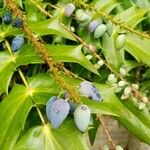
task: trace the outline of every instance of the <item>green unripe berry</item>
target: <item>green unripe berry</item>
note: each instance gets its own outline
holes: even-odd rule
[[[75,32],[75,29],[72,25],[70,28],[71,32]]]
[[[143,110],[145,108],[146,104],[142,102],[140,102],[139,105],[139,110]]]
[[[124,81],[119,81],[118,84],[119,87],[121,87],[125,86],[126,82]]]
[[[97,38],[99,38],[106,32],[107,28],[105,24],[100,24],[102,25],[99,25],[96,29],[94,33],[94,37]]]
[[[83,22],[83,21],[87,21],[89,18],[89,17],[82,9],[78,9],[76,12],[75,17],[76,15],[77,20]]]
[[[117,93],[121,92],[122,88],[121,87],[117,87],[115,90],[115,93]]]
[[[74,116],[75,123],[78,129],[82,132],[86,131],[87,128],[90,122],[90,114],[91,112],[89,108],[85,105],[81,105],[79,106],[75,109]]]
[[[126,87],[124,90],[124,95],[130,95],[131,91],[131,88],[130,87]]]
[[[117,82],[117,79],[114,74],[109,74],[108,79],[108,80],[110,83],[114,83]]]
[[[93,66],[97,69],[99,69],[101,67],[97,64],[96,64]]]
[[[104,65],[104,61],[102,60],[100,60],[96,63],[100,66],[103,66]]]
[[[118,37],[116,38],[116,42],[115,45],[116,43],[116,48],[119,49],[121,49],[125,44],[126,40],[126,36],[123,34],[122,34],[118,35]]]
[[[125,69],[124,68],[120,68],[119,71],[122,76],[125,76],[127,73]]]
[[[90,60],[92,59],[92,55],[86,55],[86,57],[89,61]]]

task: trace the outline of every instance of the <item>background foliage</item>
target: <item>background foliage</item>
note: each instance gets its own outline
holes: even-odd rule
[[[150,1],[148,0],[108,0],[78,1],[60,0],[61,1],[26,0],[15,0],[15,5],[24,13],[27,27],[33,32],[35,37],[43,43],[46,48],[47,55],[56,63],[64,62],[64,67],[72,72],[67,72],[61,68],[62,63],[56,65],[59,71],[58,75],[62,77],[64,81],[76,90],[82,78],[93,82],[99,90],[103,98],[103,102],[98,103],[90,100],[84,97],[80,97],[80,102],[87,105],[91,109],[94,120],[95,114],[104,115],[109,115],[117,119],[121,125],[122,125],[143,142],[150,144],[150,122],[149,111],[150,107],[148,102],[143,110],[139,110],[138,106],[141,100],[141,96],[132,95],[126,100],[121,100],[121,93],[115,93],[115,86],[106,83],[109,73],[114,73],[120,78],[119,68],[124,67],[129,74],[124,78],[130,83],[135,83],[139,84],[140,89],[139,93],[143,96],[150,98],[150,34]],[[0,111],[0,150],[14,149],[17,150],[30,149],[34,150],[48,149],[57,150],[62,149],[83,150],[88,149],[85,139],[85,136],[88,132],[82,133],[75,127],[72,115],[70,115],[58,129],[52,131],[50,123],[48,123],[45,113],[45,105],[50,97],[56,95],[57,97],[62,89],[61,83],[56,80],[55,74],[52,74],[51,70],[38,52],[36,46],[25,31],[19,28],[15,28],[11,24],[7,25],[1,22],[0,29]],[[75,16],[68,18],[64,16],[63,11],[64,6],[70,2],[74,2],[76,9],[81,8],[90,13],[91,17],[99,17],[107,24],[107,32],[101,38],[95,39],[87,30],[87,25],[83,25],[75,19]],[[11,41],[17,35],[23,35],[26,41],[22,48],[18,52],[12,53],[10,45]],[[126,42],[124,47],[117,51],[115,45],[115,37],[122,32],[126,35]],[[89,135],[92,143],[94,139],[98,125],[96,120],[90,124],[89,130]],[[87,49],[89,44],[95,46],[97,55],[93,54],[93,59],[89,61],[85,56],[91,52]],[[96,68],[94,64],[98,61],[97,54],[105,61],[105,65],[100,68]],[[1,18],[10,8],[6,1],[0,11]],[[75,26],[75,34],[69,30],[71,26]],[[45,12],[50,13],[49,17]],[[13,17],[18,14],[13,13]]]

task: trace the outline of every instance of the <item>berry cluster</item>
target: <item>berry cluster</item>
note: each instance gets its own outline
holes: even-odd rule
[[[92,19],[90,12],[87,12],[82,9],[77,9],[75,13],[75,17],[77,21],[78,21],[80,26],[87,26],[87,31],[90,33],[94,33],[94,38],[98,38],[102,37],[107,30],[108,27],[107,26],[103,21],[102,19],[96,18]],[[116,37],[115,42],[116,49],[120,49],[124,46],[126,41],[126,37],[125,34],[120,34]],[[64,9],[64,14],[66,17],[70,17],[73,13],[75,10],[75,5],[71,3],[70,3],[66,5]]]
[[[12,15],[13,14],[9,11],[8,11],[3,14],[2,19],[3,23],[7,25],[11,23],[12,23],[12,26],[15,27],[19,28],[22,27],[23,23],[23,20],[20,18],[14,18],[13,20]],[[13,40],[12,38],[11,49],[14,51],[12,52],[16,52],[20,49],[21,49],[24,44],[25,41],[23,36],[20,35],[16,36]]]
[[[73,12],[68,16],[70,17],[73,13],[75,11],[75,16],[76,19],[79,24],[79,26],[83,27],[83,26],[87,28],[87,30],[93,37],[97,39],[103,36],[106,32],[109,34],[110,34],[109,24],[106,23],[106,20],[98,19],[101,18],[97,16],[91,17],[91,15],[89,11],[81,9],[77,9],[76,12],[75,10],[75,6],[71,3],[67,5],[72,5],[72,7],[70,7],[71,12]],[[120,81],[119,81],[118,81],[118,77],[115,71],[114,74],[110,74],[108,77],[108,79],[107,83],[114,85],[116,87],[115,91],[116,93],[121,92],[124,90],[122,95],[121,98],[122,99],[128,99],[131,95],[133,96],[132,92],[135,91],[139,90],[138,84],[130,84],[123,79],[127,74],[127,72],[122,66],[119,70],[120,76],[119,74]],[[118,50],[122,49],[125,46],[126,42],[126,37],[125,33],[119,33],[114,35],[114,47]],[[140,100],[143,102],[138,103],[139,108],[140,110],[144,108],[148,102],[148,98],[144,96],[141,96]],[[99,59],[95,65],[94,65],[96,69],[101,69],[99,68],[105,64],[107,68],[108,67],[106,63],[101,59]],[[87,59],[91,61],[95,59],[94,56],[88,53],[86,56]],[[65,6],[64,10],[65,10],[66,13],[68,11]],[[65,12],[64,15],[66,16]],[[88,47],[88,45],[85,46]],[[117,81],[119,82],[117,83],[116,83]],[[121,79],[120,77],[121,75]],[[84,44],[84,41],[83,42]],[[90,48],[89,49],[90,51]],[[92,49],[93,51],[93,48]]]
[[[90,115],[91,111],[89,107],[88,109],[88,106],[82,104],[80,105],[73,103],[75,102],[69,101],[68,102],[69,96],[68,92],[66,92],[65,95],[65,99],[61,99],[55,96],[50,98],[46,106],[46,114],[49,121],[50,121],[53,128],[58,128],[69,114],[69,112],[74,114],[74,120],[77,127],[81,132],[85,132],[88,127],[90,120]],[[97,88],[92,83],[87,81],[82,81],[84,82],[81,82],[78,88],[80,94],[94,101],[98,101],[98,102],[102,101],[102,98]]]
[[[12,26],[15,27],[21,27],[23,24],[23,20],[20,18],[15,18],[12,20],[12,13],[9,11],[5,13],[4,14],[2,19],[5,24],[7,24],[11,23],[11,20],[12,22]]]

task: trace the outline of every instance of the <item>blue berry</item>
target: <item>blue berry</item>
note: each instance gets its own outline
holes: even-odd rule
[[[10,23],[12,18],[12,16],[11,12],[6,12],[3,16],[3,22],[6,24]]]
[[[21,18],[17,18],[13,20],[12,25],[14,27],[21,27],[23,24],[23,20]]]
[[[60,99],[58,99],[52,103],[50,107],[50,109],[48,115],[49,115],[48,118],[51,123],[53,128],[58,128],[62,123],[65,119],[69,113],[70,109],[69,103],[67,101]]]
[[[70,3],[66,5],[64,10],[64,14],[66,17],[70,17],[74,11],[75,9],[75,8],[74,4]]]
[[[79,106],[75,109],[74,116],[75,123],[78,129],[82,132],[86,131],[87,128],[90,122],[90,114],[91,112],[89,108],[85,105],[81,105]]]
[[[90,33],[94,32],[96,28],[97,28],[100,23],[100,21],[98,20],[94,20],[90,22],[88,26],[88,32]]]
[[[23,45],[25,40],[24,39],[22,36],[17,36],[12,40],[11,47],[14,52],[15,52],[19,50]]]
[[[102,98],[98,90],[95,86],[95,84],[94,86],[91,82],[85,81],[84,81],[80,83],[79,88],[79,93],[84,96],[94,101],[102,101]]]
[[[54,97],[51,97],[48,101],[46,105],[46,115],[49,121],[50,119],[50,110],[52,105],[58,98],[56,96],[52,96]]]

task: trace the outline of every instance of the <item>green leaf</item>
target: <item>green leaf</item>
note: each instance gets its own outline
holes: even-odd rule
[[[24,2],[26,11],[26,15],[27,21],[34,21],[32,22],[36,21],[34,22],[39,21],[44,21],[46,17],[44,14],[39,11],[40,10],[36,8],[38,7],[34,6],[36,5],[34,4],[29,0],[28,0]],[[43,9],[45,9],[45,6],[43,3],[40,3],[41,6],[44,6]],[[35,2],[36,4],[36,1]]]
[[[18,52],[13,55],[15,55],[14,58],[11,58],[9,54],[6,52],[0,52],[0,63],[1,61],[0,67],[1,65],[0,72],[0,85],[3,85],[1,86],[0,87],[0,94],[6,91],[7,91],[10,81],[14,71],[15,71],[18,66],[30,64],[36,64],[43,63],[43,62],[36,52],[34,47],[30,45],[26,44],[18,51]],[[96,74],[98,74],[97,70],[91,62],[87,60],[85,56],[82,54],[81,50],[82,46],[81,45],[77,46],[59,45],[47,45],[48,52],[50,56],[51,56],[56,60],[66,62],[71,62],[78,63],[84,67],[85,68]]]
[[[136,4],[138,7],[145,8],[149,9],[150,8],[150,4],[149,0],[143,0],[145,1],[137,0],[136,3]]]
[[[18,28],[12,27],[11,25],[7,27],[5,31],[4,29],[4,32],[5,38],[11,36],[23,35],[24,34],[22,30]]]
[[[93,3],[94,6],[101,11],[106,13],[109,14],[115,7],[119,5],[118,1],[116,0],[95,0]]]
[[[62,26],[59,20],[59,17],[54,17],[56,18],[48,19],[43,21],[33,22],[28,22],[29,27],[37,34],[40,36],[54,34],[54,35],[58,35],[71,40],[76,41],[75,37],[67,30]]]
[[[20,51],[16,53],[15,53],[13,58],[7,53],[9,52],[0,52],[0,86],[1,84],[0,89],[0,94],[1,94],[6,91],[6,92],[8,91],[8,87],[12,76],[14,72],[18,66],[36,63],[42,63],[41,59],[37,56],[36,57],[35,52],[33,48],[26,45],[24,45],[21,51]]]
[[[125,60],[125,67],[127,72],[128,72],[133,69],[141,65],[136,61]]]
[[[9,54],[6,52],[0,52],[0,86],[1,84],[0,89],[0,94],[2,94],[6,89],[6,92],[8,92],[8,88],[12,75],[15,70],[16,66],[14,62],[11,58]]]
[[[120,50],[121,51],[117,50],[119,51],[116,50],[114,45],[114,41],[111,35],[110,37],[108,34],[104,34],[104,36],[102,38],[102,50],[105,57],[108,63],[113,65],[114,67],[118,68],[124,64],[124,52]]]
[[[84,67],[85,68],[96,74],[98,74],[97,70],[91,62],[87,60],[85,56],[83,55],[81,51],[82,45],[77,46],[61,45],[46,45],[49,55],[55,60],[66,62],[71,62],[78,63]],[[39,57],[40,56],[34,55],[36,54],[35,49],[33,46],[27,45],[22,48],[22,50],[18,53],[17,57],[18,56],[16,60],[17,64],[21,65],[21,64],[38,63],[42,62]]]
[[[75,126],[73,119],[69,119],[69,118],[64,121],[64,122],[58,129],[52,130],[49,125],[39,126],[33,128],[28,131],[19,141],[15,146],[14,149],[19,150],[40,150],[42,149],[47,150],[70,150],[87,150],[88,148],[86,144],[85,138],[83,134],[79,131],[77,129]]]
[[[135,115],[138,117],[136,118],[138,118],[146,125],[144,126],[148,126],[149,128],[150,120],[148,108],[142,109],[144,110],[139,110],[139,108],[135,106],[134,102],[133,102],[131,98],[129,101],[123,101],[123,103],[126,107],[127,108]]]
[[[150,44],[150,40],[146,39],[142,39],[142,41],[140,37],[132,34],[129,34],[127,38],[125,49],[133,56],[140,62],[144,63],[150,66],[150,48],[149,50]]]
[[[43,63],[43,60],[38,56],[37,52],[36,52],[34,47],[30,45],[26,44],[16,53],[15,54],[16,58],[15,61],[17,66],[25,65],[30,64],[36,64]]]
[[[23,0],[15,0],[16,5],[22,8],[23,8],[22,1]]]
[[[0,103],[0,125],[0,149],[2,149],[2,150],[11,148],[16,141],[19,135],[19,134],[24,127],[25,121],[29,112],[33,105],[31,97],[29,96],[25,87],[21,85],[15,85],[13,89],[9,95]]]
[[[38,75],[31,77],[28,79],[29,86],[32,88],[33,92],[33,98],[37,105],[38,104],[43,104],[45,105],[50,97],[54,96],[55,95],[57,96],[61,89],[59,85],[55,81],[53,76],[48,74],[38,74]]]
[[[42,150],[40,149],[47,150],[62,150],[62,149],[59,144],[54,138],[48,126],[46,125],[42,126],[39,126],[31,128],[19,141],[14,147],[15,150]]]
[[[63,150],[65,149],[66,150],[70,150],[70,149],[74,150],[78,149],[79,150],[88,150],[88,149],[85,138],[85,134],[81,133],[76,127],[73,119],[74,118],[70,119],[65,120],[65,121],[60,128],[59,128],[53,132],[56,139],[57,139],[61,146]],[[73,140],[73,144],[72,142]]]
[[[91,145],[93,145],[95,140],[97,131],[100,123],[97,121],[96,116],[94,113],[92,116],[93,126],[92,127],[88,132],[89,137]]]
[[[125,24],[131,27],[134,27],[145,18],[143,16],[149,11],[146,9],[140,9],[135,6],[133,6],[124,11],[118,14],[114,17],[115,20],[119,20],[120,22],[127,23]]]
[[[132,0],[122,0],[121,3],[122,7],[126,9],[132,6],[133,4]]]
[[[83,55],[81,51],[82,45],[77,46],[61,45],[48,45],[47,47],[49,51],[49,52],[54,59],[65,62],[71,62],[78,63],[84,67],[85,68],[96,74],[98,74],[97,70],[91,62],[87,60],[85,56]]]

